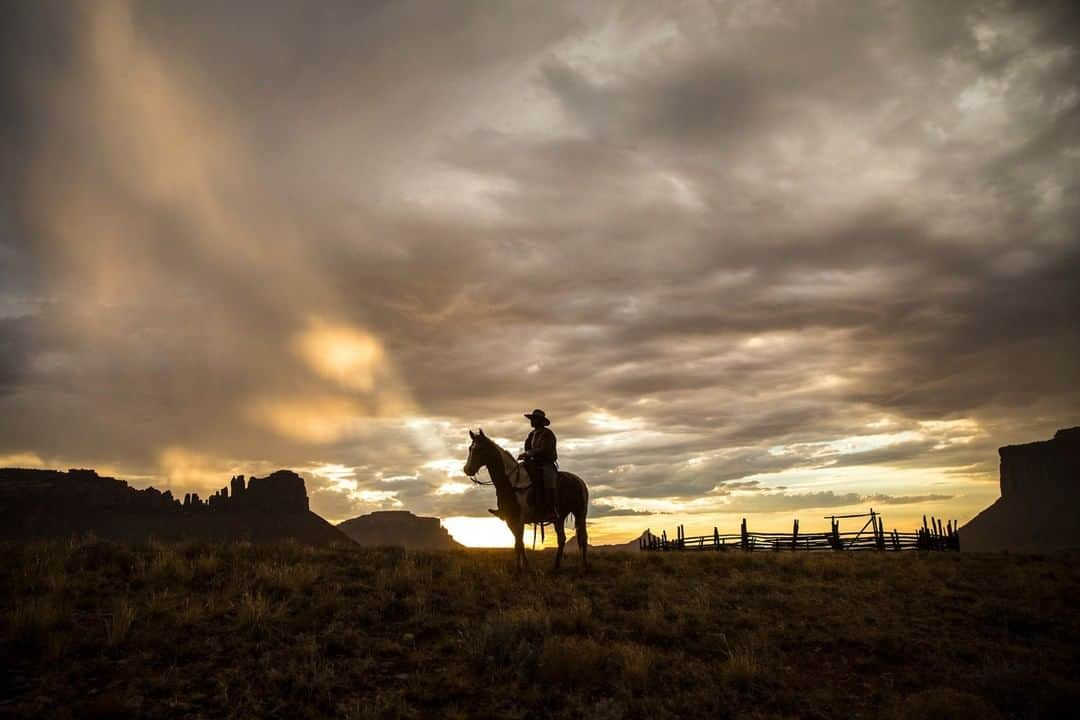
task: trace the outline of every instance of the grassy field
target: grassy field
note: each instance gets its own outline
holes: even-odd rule
[[[579,576],[576,565],[556,576],[545,569],[514,576],[509,551],[426,554],[400,551],[204,543],[126,546],[90,541],[0,547],[0,602],[2,611],[0,717],[309,717],[686,718],[690,720],[730,717],[891,718],[1066,717],[1080,703],[1080,616],[1080,556],[982,556],[950,554],[596,554],[592,572]]]

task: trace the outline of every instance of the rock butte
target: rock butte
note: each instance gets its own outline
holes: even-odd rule
[[[1047,551],[1080,547],[1080,427],[1058,430],[1051,440],[1006,446],[999,449],[1001,497],[960,529],[961,551]]]
[[[395,545],[418,550],[442,550],[464,547],[454,540],[436,517],[421,517],[404,510],[380,511],[347,520],[337,525],[339,529],[360,545],[368,546]]]

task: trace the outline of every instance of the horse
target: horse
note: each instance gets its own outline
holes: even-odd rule
[[[515,567],[520,570],[528,565],[523,539],[524,525],[552,521],[556,532],[558,546],[554,564],[555,570],[559,569],[564,552],[565,540],[565,522],[568,515],[574,514],[576,537],[581,554],[582,568],[587,568],[587,547],[588,537],[586,525],[588,494],[587,486],[581,478],[569,472],[559,471],[556,487],[558,517],[537,514],[535,507],[529,507],[524,501],[530,483],[526,471],[511,454],[485,435],[481,428],[478,433],[469,432],[471,440],[468,457],[463,469],[464,473],[474,480],[480,469],[486,467],[496,491],[498,512],[515,537]]]

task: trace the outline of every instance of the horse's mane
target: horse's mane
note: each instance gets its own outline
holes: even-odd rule
[[[504,472],[508,473],[519,464],[511,453],[505,449],[492,439],[482,434],[479,436],[488,442],[501,456],[504,462]]]

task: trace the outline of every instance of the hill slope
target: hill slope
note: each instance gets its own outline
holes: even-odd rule
[[[68,542],[0,545],[0,717],[66,718],[442,718],[867,718],[884,720],[1071,717],[1080,698],[1076,667],[1080,620],[1074,604],[1080,588],[1080,556],[922,553],[596,553],[590,572],[514,572],[511,550],[410,554],[390,549],[199,543],[156,546]]]

